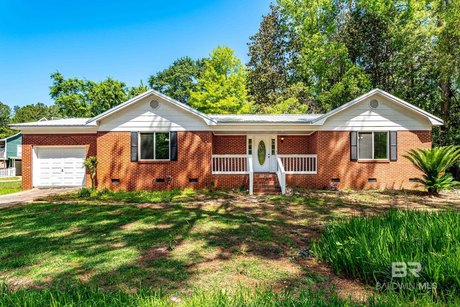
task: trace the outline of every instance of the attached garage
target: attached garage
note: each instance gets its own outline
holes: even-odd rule
[[[86,156],[86,149],[84,146],[66,147],[41,147],[34,147],[33,174],[33,187],[62,187],[85,186],[85,180],[86,170],[83,164]]]

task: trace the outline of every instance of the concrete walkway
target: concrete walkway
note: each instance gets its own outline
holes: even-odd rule
[[[56,195],[65,193],[79,189],[77,188],[55,188],[39,189],[33,188],[35,189],[4,195],[0,195],[0,208],[7,207],[12,205],[25,203],[29,203],[37,199],[47,196]]]

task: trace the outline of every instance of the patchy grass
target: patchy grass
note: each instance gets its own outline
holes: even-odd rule
[[[187,202],[199,200],[204,200],[222,198],[231,198],[235,192],[231,191],[203,190],[183,189],[177,189],[158,191],[147,190],[139,191],[122,191],[100,190],[92,191],[86,188],[74,192],[43,198],[44,201],[49,200],[63,202],[75,201],[80,202],[90,202],[121,203],[159,203],[182,202]]]
[[[0,195],[9,194],[18,192],[22,191],[22,182],[20,181],[15,181],[7,182],[9,181],[4,182],[0,181]]]
[[[319,258],[329,263],[336,272],[340,272],[351,278],[358,278],[371,285],[379,284],[384,285],[393,282],[411,284],[424,283],[428,284],[431,291],[431,285],[436,284],[436,294],[441,295],[451,294],[458,295],[460,288],[460,267],[458,263],[460,256],[460,213],[452,211],[431,212],[415,211],[399,211],[391,210],[381,215],[366,217],[356,217],[345,221],[333,223],[326,228],[318,242],[313,245],[313,250]],[[393,262],[416,262],[421,264],[420,271],[416,276],[410,273],[403,278],[395,279],[392,275],[392,266]],[[402,290],[419,293],[418,289],[402,289]]]
[[[99,192],[80,197],[78,193],[49,197],[36,204],[0,209],[0,280],[14,289],[31,288],[50,289],[64,282],[116,293],[120,291],[134,293],[143,289],[162,290],[165,296],[184,300],[198,289],[202,292],[197,296],[220,295],[207,290],[213,288],[234,291],[239,287],[260,291],[270,290],[274,293],[291,292],[289,299],[294,299],[306,291],[332,288],[345,303],[351,293],[353,301],[367,300],[369,292],[362,281],[348,279],[335,274],[329,267],[309,255],[310,247],[320,236],[326,225],[350,216],[365,216],[381,214],[392,208],[415,208],[435,210],[459,207],[460,201],[456,193],[444,194],[439,198],[432,198],[422,194],[409,192],[298,191],[293,196],[249,196],[234,192],[216,192],[184,190],[157,192],[149,191],[127,192]]]
[[[206,286],[210,279],[227,286],[240,282],[248,284],[271,284],[300,272],[300,268],[283,256],[294,244],[292,239],[272,228],[269,220],[261,219],[253,209],[233,208],[222,208],[220,204],[211,203],[205,206],[199,205],[190,206],[178,204],[152,207],[146,206],[110,205],[40,204],[3,209],[0,218],[0,277],[10,284],[36,286],[72,280],[110,288],[134,289],[141,285],[158,289],[187,289],[190,285]]]

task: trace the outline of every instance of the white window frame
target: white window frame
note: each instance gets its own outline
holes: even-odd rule
[[[388,161],[390,153],[389,152],[389,146],[390,146],[389,142],[389,138],[390,132],[388,131],[359,131],[358,134],[357,146],[357,150],[358,160],[363,161],[375,161],[373,160],[380,161]],[[374,158],[374,133],[376,133],[377,132],[385,132],[387,135],[387,144],[386,148],[387,156],[386,158],[380,158],[378,159]],[[360,152],[360,141],[359,137],[361,133],[371,133],[372,135],[372,145],[371,143],[372,151],[372,158],[360,158],[359,154]]]
[[[254,151],[254,144],[253,137],[251,136],[247,136],[246,141],[246,154],[248,155],[252,155]],[[251,142],[251,153],[249,153],[249,142]]]
[[[138,161],[171,161],[171,143],[170,145],[171,139],[171,132],[169,131],[147,131],[145,132],[138,132]],[[156,133],[168,133],[169,143],[169,158],[167,159],[156,159]],[[141,156],[141,134],[153,134],[153,154],[154,158],[152,159],[142,159]]]
[[[270,155],[272,156],[276,156],[277,154],[277,135],[270,137]],[[273,146],[274,144],[274,148]]]
[[[266,145],[269,146],[269,150],[270,156],[276,156],[278,151],[278,135],[274,134],[276,135],[272,135],[270,139],[270,143]],[[253,155],[254,153],[254,135],[247,135],[246,138],[246,154],[249,155]],[[272,140],[274,140],[275,148],[275,152],[276,153],[272,154]],[[252,149],[251,147],[252,152],[250,154],[249,151],[249,140],[251,140],[251,141]]]

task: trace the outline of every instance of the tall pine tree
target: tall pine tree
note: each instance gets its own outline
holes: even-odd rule
[[[308,95],[305,91],[305,86],[298,77],[295,70],[296,58],[298,55],[297,45],[298,39],[293,30],[288,24],[286,17],[281,12],[279,6],[271,4],[269,13],[263,17],[258,32],[254,35],[250,37],[249,47],[248,80],[247,84],[249,93],[253,101],[258,112],[269,113],[299,113],[306,112],[308,108],[307,104],[310,100]]]

